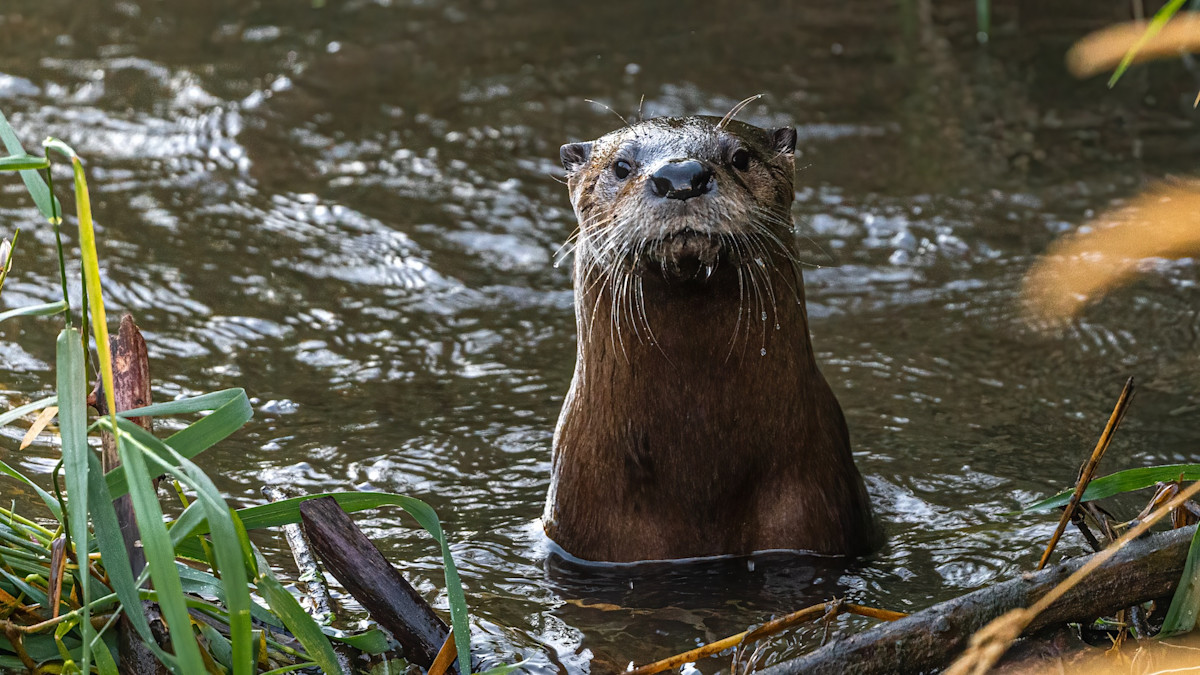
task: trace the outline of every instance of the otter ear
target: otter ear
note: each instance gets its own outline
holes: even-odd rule
[[[776,153],[790,155],[794,154],[797,141],[797,131],[792,127],[783,127],[775,129],[771,133],[771,144]]]
[[[582,142],[580,143],[571,143],[561,146],[560,151],[560,158],[563,165],[568,173],[572,173],[576,171],[589,161],[592,153],[593,142]]]

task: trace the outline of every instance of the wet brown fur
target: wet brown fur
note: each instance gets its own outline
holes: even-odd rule
[[[748,553],[768,549],[798,549],[833,554],[862,554],[878,541],[866,492],[852,458],[843,413],[813,358],[790,212],[794,189],[793,131],[769,132],[736,121],[719,128],[716,118],[671,118],[644,121],[608,135],[589,146],[563,146],[572,202],[581,225],[576,244],[575,301],[579,337],[576,368],[555,435],[551,486],[544,518],[546,533],[569,553],[588,560],[627,561]],[[646,175],[658,162],[682,158],[700,158],[716,167],[713,193],[685,201],[656,198],[647,190]],[[750,170],[738,171],[728,164],[729,152],[739,146],[753,153]],[[635,171],[624,181],[610,176],[615,160],[627,159]]]

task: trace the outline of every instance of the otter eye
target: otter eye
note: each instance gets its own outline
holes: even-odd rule
[[[749,168],[750,156],[749,152],[744,148],[737,148],[731,156],[730,161],[733,167],[739,171],[745,171]]]
[[[617,179],[623,180],[629,176],[632,170],[632,165],[628,162],[624,160],[617,160],[613,165],[613,172]]]

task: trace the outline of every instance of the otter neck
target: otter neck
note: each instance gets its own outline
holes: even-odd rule
[[[672,279],[646,269],[602,277],[580,270],[575,285],[580,361],[594,364],[617,358],[621,360],[614,373],[637,376],[638,368],[687,367],[690,375],[697,363],[720,370],[728,377],[739,371],[755,372],[764,368],[800,376],[815,367],[806,315],[801,272],[789,262],[776,262],[755,275],[728,265],[704,279]]]

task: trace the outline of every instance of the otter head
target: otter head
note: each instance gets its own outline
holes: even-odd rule
[[[560,150],[574,209],[580,225],[576,247],[577,266],[596,279],[632,272],[640,277],[653,276],[674,284],[704,284],[723,269],[730,273],[754,259],[795,257],[790,209],[793,197],[795,130],[789,127],[768,131],[744,123],[707,117],[655,118],[614,131],[592,142],[566,144]]]

